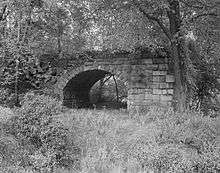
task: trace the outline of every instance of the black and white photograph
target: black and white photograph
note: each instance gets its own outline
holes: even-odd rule
[[[0,173],[220,173],[220,0],[0,0]]]

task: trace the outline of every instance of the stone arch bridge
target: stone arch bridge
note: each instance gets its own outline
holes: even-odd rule
[[[83,64],[77,68],[70,69],[67,71],[65,71],[57,81],[54,87],[54,92],[58,94],[63,101],[63,104],[68,107],[72,107],[73,104],[77,104],[77,102],[84,103],[89,103],[89,93],[92,86],[98,81],[103,78],[107,75],[114,75],[121,80],[122,80],[127,87],[128,95],[127,101],[128,109],[134,109],[142,107],[154,103],[158,103],[164,105],[171,105],[173,100],[173,92],[174,76],[170,72],[168,65],[167,58],[150,52],[150,51],[144,52],[138,51],[134,53],[122,53],[108,54],[104,55],[103,54],[98,54],[91,59]]]

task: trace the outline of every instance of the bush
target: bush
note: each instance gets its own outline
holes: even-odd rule
[[[28,93],[24,98],[21,108],[16,110],[16,114],[19,115],[14,117],[11,120],[11,127],[13,127],[11,133],[17,137],[21,139],[27,139],[37,148],[39,148],[43,145],[43,141],[48,138],[43,136],[46,135],[45,132],[51,132],[51,130],[56,131],[56,127],[54,119],[56,114],[59,114],[61,111],[61,104],[55,100],[51,99],[50,97],[46,97],[42,95],[35,95],[31,93]]]
[[[13,111],[9,108],[4,107],[0,106],[0,122],[1,124],[5,124],[8,120],[14,116],[14,115]]]
[[[0,105],[5,107],[9,107],[11,108],[15,106],[17,101],[16,99],[16,95],[13,93],[12,92],[10,89],[0,88]]]
[[[61,113],[62,109],[62,106],[60,102],[48,96],[42,95],[38,95],[31,93],[27,93],[22,102],[22,106],[16,110],[16,114],[19,116],[15,116],[7,123],[8,127],[8,133],[16,137],[22,145],[28,150],[30,158],[28,163],[35,169],[42,172],[45,171],[51,171],[54,167],[59,166],[66,166],[65,163],[67,159],[70,162],[73,157],[69,157],[69,153],[74,155],[79,154],[78,148],[72,144],[67,135],[69,130],[63,126],[57,119],[57,115]],[[73,159],[72,163],[75,161]]]
[[[131,172],[152,170],[155,172],[170,172],[174,173],[183,172],[193,172],[197,173],[216,172],[220,170],[220,118],[202,117],[199,113],[189,112],[182,114],[176,114],[170,109],[153,106],[141,114],[136,114],[131,116],[124,112],[108,110],[69,110],[62,114],[62,105],[57,101],[47,96],[41,95],[27,94],[23,102],[22,107],[17,110],[17,116],[11,116],[8,109],[2,108],[5,115],[10,115],[5,121],[7,126],[2,126],[2,132],[0,136],[0,154],[4,159],[1,165],[5,165],[3,170],[11,168],[11,172],[27,172],[26,168],[30,168],[31,171],[40,173],[47,172],[75,172],[74,169],[83,172],[107,172],[116,169],[126,169]],[[70,167],[70,170],[65,168]]]
[[[18,166],[14,166],[4,167],[0,166],[0,173],[37,173],[31,170],[32,169],[25,168]]]
[[[16,164],[20,163],[24,165],[28,165],[24,163],[26,163],[28,159],[26,151],[19,143],[19,141],[12,135],[7,133],[7,129],[8,129],[7,123],[11,118],[15,116],[12,110],[8,108],[6,108],[0,107],[0,166],[0,172],[6,172],[5,169],[13,165],[18,165]]]

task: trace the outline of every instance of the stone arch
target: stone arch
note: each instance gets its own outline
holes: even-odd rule
[[[82,66],[75,69],[69,71],[62,75],[58,80],[55,87],[55,91],[59,96],[62,101],[64,101],[64,105],[68,103],[65,103],[65,100],[69,100],[66,98],[66,94],[73,95],[73,92],[77,93],[73,96],[84,98],[85,103],[88,98],[88,94],[92,86],[99,80],[105,77],[105,75],[110,74],[114,75],[122,81],[124,82],[128,89],[128,72],[125,68],[121,68],[121,66],[107,65],[98,65],[94,63],[94,64],[87,66],[89,65],[82,65]],[[74,91],[71,90],[73,89]],[[71,99],[73,98],[68,98]]]

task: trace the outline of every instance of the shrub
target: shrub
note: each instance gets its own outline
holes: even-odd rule
[[[18,114],[18,116],[13,117],[11,120],[11,133],[17,137],[21,139],[27,139],[37,148],[41,147],[43,142],[44,138],[43,134],[48,131],[51,132],[51,130],[55,130],[56,132],[56,126],[54,123],[54,119],[55,115],[60,113],[61,109],[61,104],[55,100],[51,99],[50,97],[46,97],[42,95],[35,95],[31,93],[28,93],[24,98],[21,108],[16,110],[16,114]]]
[[[126,169],[131,172],[153,170],[156,172],[170,172],[174,173],[183,172],[193,172],[197,173],[216,172],[220,170],[220,118],[202,117],[199,113],[189,112],[182,114],[176,114],[170,109],[153,106],[141,114],[136,114],[131,116],[124,112],[108,110],[69,110],[62,114],[62,105],[57,101],[47,96],[30,94],[26,96],[21,108],[16,111],[18,115],[6,120],[8,129],[3,129],[0,138],[0,149],[9,162],[9,166],[11,170],[25,171],[22,167],[26,168],[31,167],[33,172],[78,172],[76,170],[83,172],[107,172],[117,168]],[[62,167],[67,168],[70,164],[71,170],[61,168],[55,169],[57,167]]]
[[[0,106],[0,122],[1,124],[5,124],[10,118],[14,116],[14,115],[13,111],[9,108],[4,107]]]
[[[31,170],[32,169],[24,168],[19,166],[15,166],[3,167],[0,166],[0,173],[37,173]]]
[[[1,165],[13,164],[17,162],[18,160],[17,156],[18,157],[17,153],[18,154],[17,150],[18,146],[18,144],[15,138],[12,137],[14,136],[7,136],[5,133],[4,135],[1,131],[0,138],[0,161]]]
[[[0,105],[7,107],[11,107],[10,108],[14,107],[17,101],[16,99],[16,95],[13,93],[12,92],[10,89],[0,88]]]
[[[75,155],[79,153],[79,150],[75,149],[71,142],[68,138],[68,129],[63,126],[57,119],[57,115],[61,113],[62,109],[62,106],[60,102],[48,96],[42,95],[38,95],[31,93],[27,93],[22,102],[22,106],[16,110],[17,116],[13,116],[7,124],[9,128],[8,127],[8,132],[17,138],[22,145],[29,150],[29,155],[30,157],[29,162],[35,170],[42,171],[50,170],[57,166],[66,166],[64,163],[66,160],[74,158],[69,157],[69,153]]]
[[[19,143],[19,141],[12,135],[7,133],[7,129],[8,129],[7,123],[11,118],[15,116],[13,112],[13,111],[8,108],[6,108],[0,107],[0,163],[1,167],[0,168],[0,172],[13,165],[17,165],[19,163],[25,165],[26,165],[28,158],[26,151]],[[5,172],[7,171],[2,171]]]

